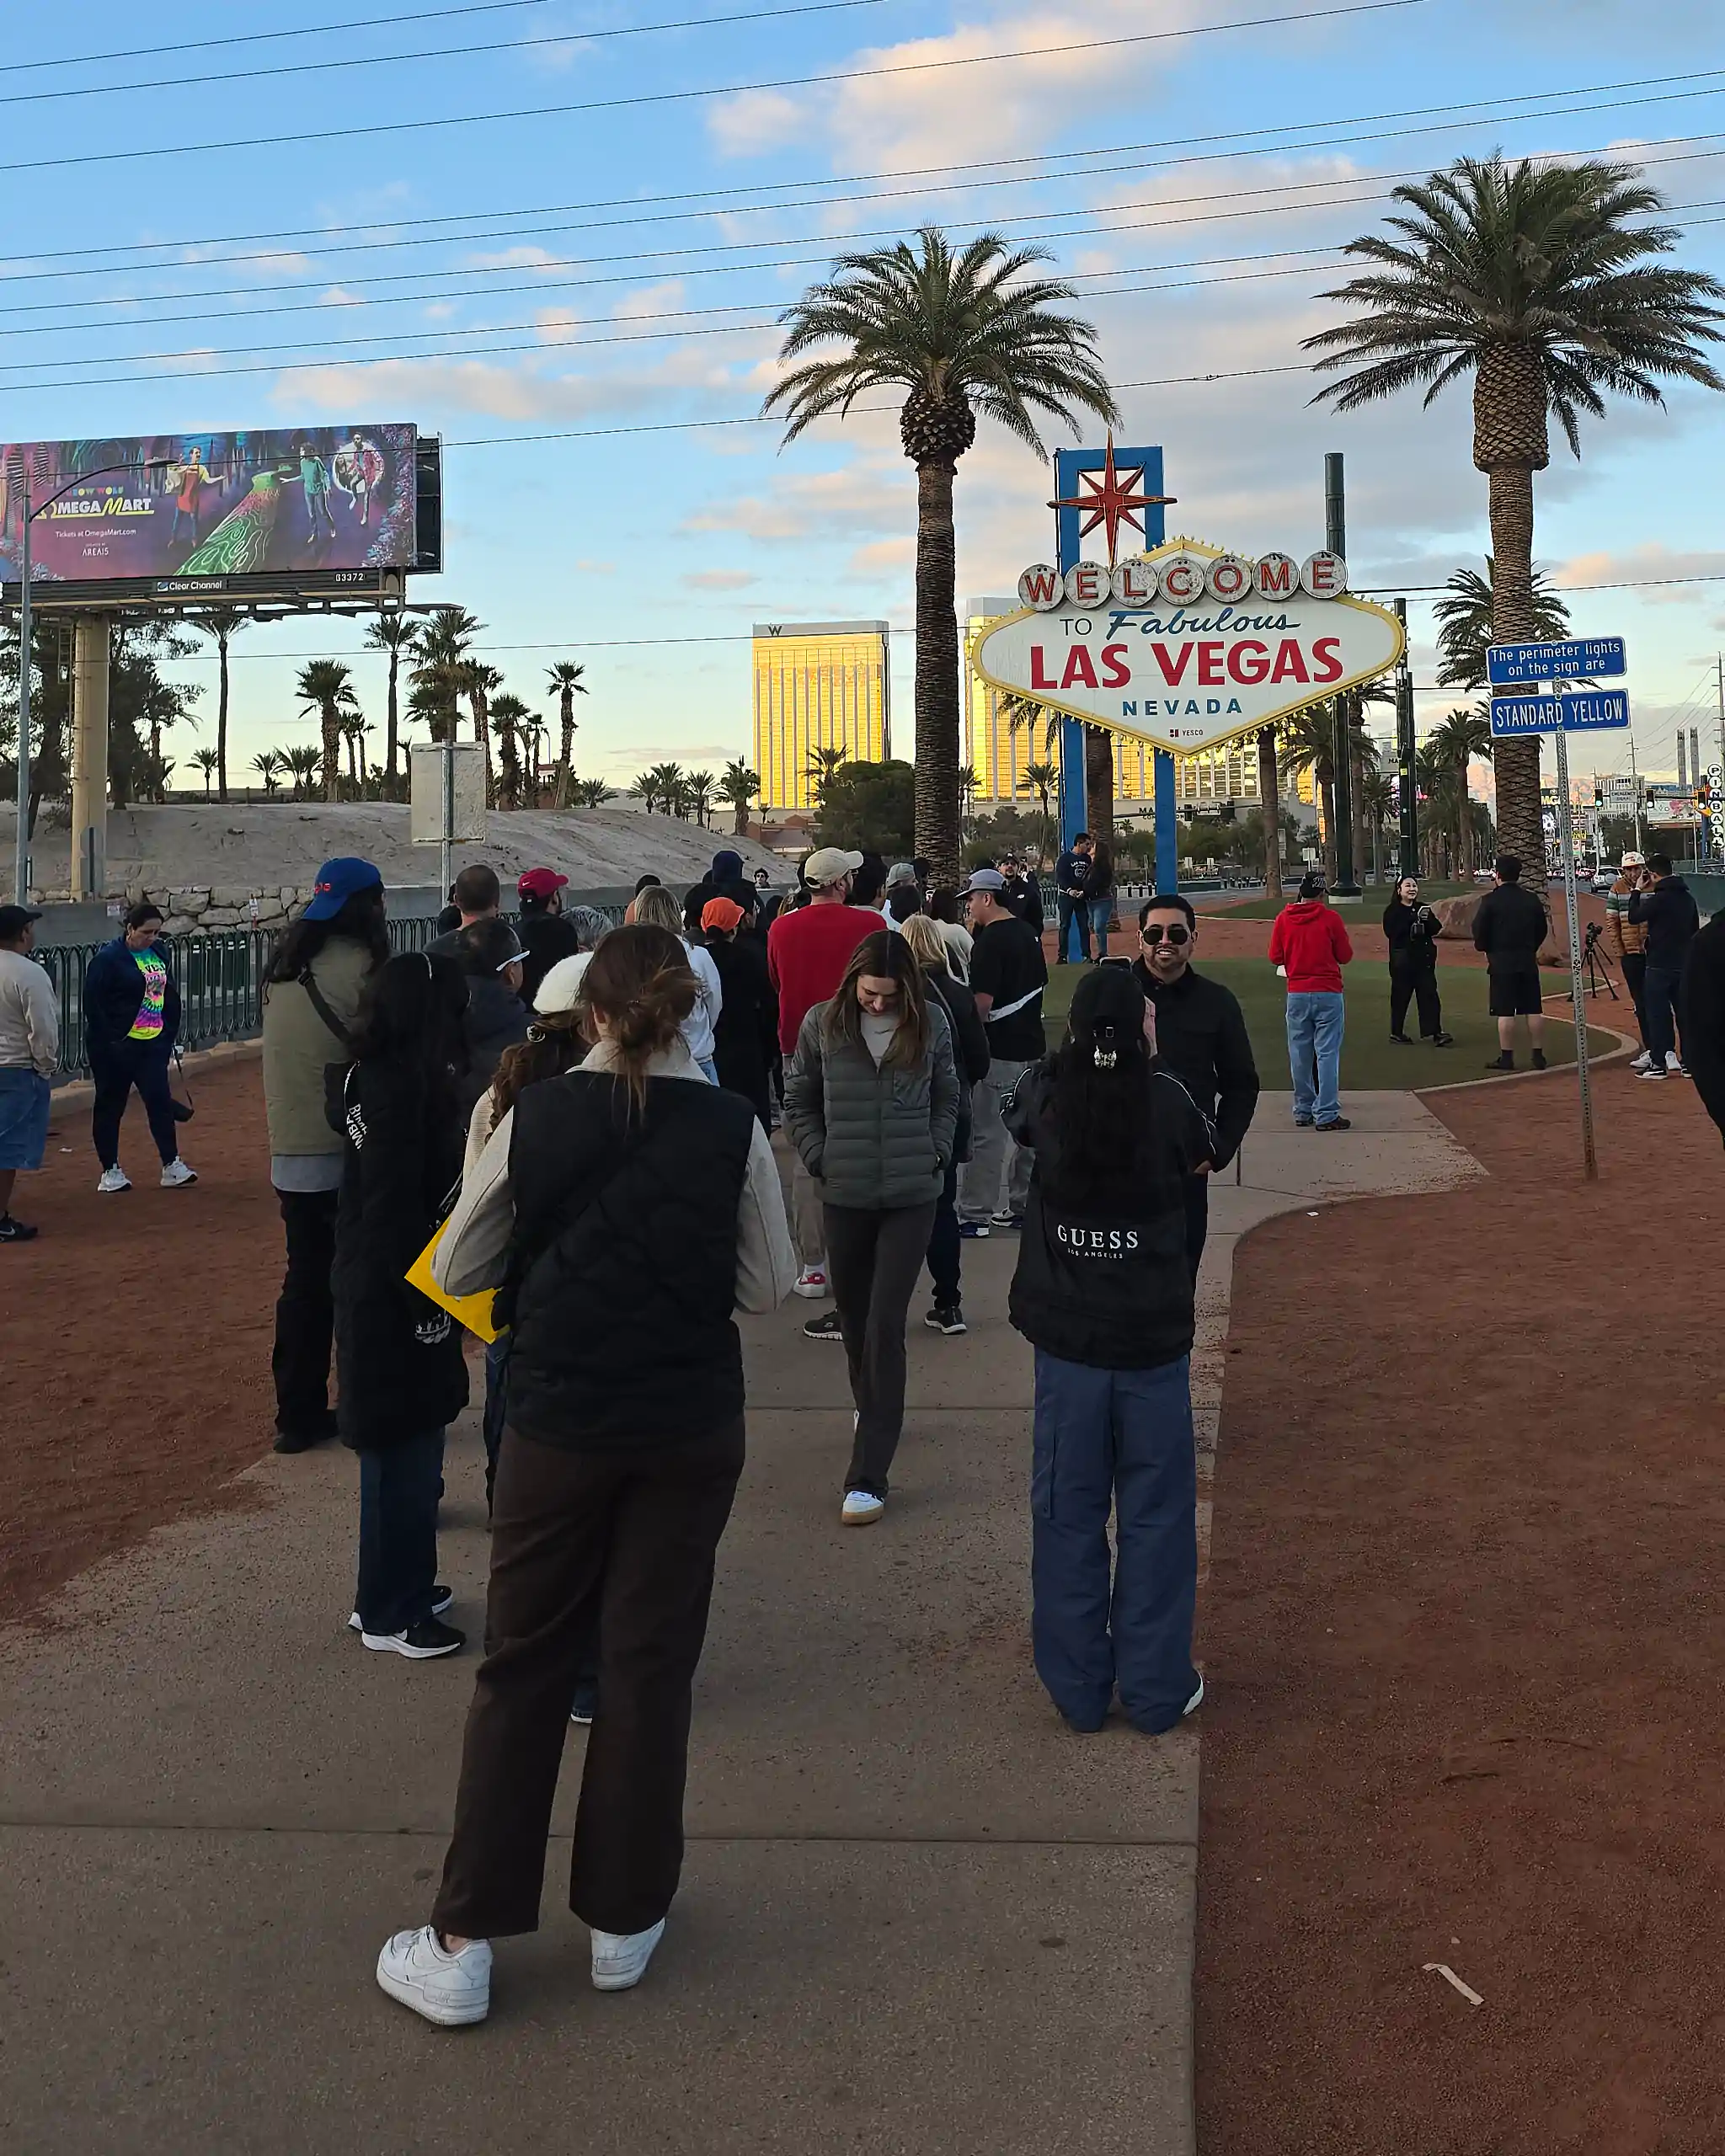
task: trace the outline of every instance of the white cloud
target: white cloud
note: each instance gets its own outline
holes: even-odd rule
[[[1703,549],[1677,550],[1655,541],[1622,551],[1600,550],[1574,556],[1557,565],[1551,579],[1560,589],[1611,583],[1656,584],[1656,579],[1725,576],[1725,551]],[[1714,595],[1706,585],[1676,584],[1668,590],[1651,589],[1636,595],[1644,605],[1664,605],[1704,602]]]
[[[473,253],[464,257],[465,266],[474,269],[542,269],[561,266],[563,259],[553,254],[552,251],[537,244],[517,244],[498,251]]]
[[[361,296],[338,285],[328,287],[318,296],[318,304],[322,306],[350,307],[365,306],[369,302]]]
[[[574,567],[578,573],[597,575],[611,575],[616,574],[617,565],[615,562],[582,558],[577,559]]]
[[[582,325],[582,317],[574,308],[558,307],[537,310],[535,316],[536,333],[541,344],[553,345],[571,342]]]
[[[631,292],[615,302],[610,312],[615,318],[623,320],[650,318],[681,307],[686,297],[686,287],[682,278],[670,278]]]
[[[758,582],[759,579],[754,573],[742,570],[711,569],[685,574],[681,581],[691,588],[702,590],[728,591],[742,590]]]

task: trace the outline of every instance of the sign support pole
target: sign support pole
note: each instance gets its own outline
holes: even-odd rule
[[[1560,725],[1556,731],[1557,781],[1559,800],[1558,830],[1562,852],[1564,886],[1567,914],[1571,987],[1586,1180],[1598,1181],[1598,1171],[1590,1087],[1585,1007],[1566,728]]]
[[[1359,896],[1353,855],[1352,771],[1353,699],[1346,694],[1333,698],[1332,793],[1335,829],[1332,836],[1336,865],[1335,896]],[[1325,455],[1326,549],[1345,559],[1346,547],[1343,456],[1340,451]]]
[[[31,618],[31,531],[33,514],[28,475],[22,493],[19,683],[19,686],[15,851],[13,895],[16,905],[29,905],[29,808],[32,784],[30,756]]]
[[[1399,876],[1404,878],[1418,875],[1418,822],[1414,701],[1412,674],[1404,645],[1403,655],[1396,670],[1395,687],[1397,713],[1400,846]],[[1407,604],[1404,597],[1395,600],[1395,611],[1406,634]]]
[[[452,857],[455,822],[454,792],[455,771],[454,742],[456,718],[452,706],[446,714],[447,721],[441,760],[442,775],[442,834],[440,845],[441,890],[443,899],[447,901],[452,883]]]

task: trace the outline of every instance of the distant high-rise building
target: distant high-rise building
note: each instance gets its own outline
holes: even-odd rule
[[[811,808],[818,781],[817,749],[842,749],[848,761],[881,761],[891,754],[889,624],[882,620],[823,622],[756,623],[753,631],[754,753],[763,807],[768,813]]]

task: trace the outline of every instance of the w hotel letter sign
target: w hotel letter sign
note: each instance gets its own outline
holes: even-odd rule
[[[997,689],[1183,755],[1215,745],[1383,674],[1402,657],[1405,637],[1391,611],[1347,595],[1347,564],[1337,555],[1315,552],[1302,562],[1277,552],[1251,560],[1179,538],[1114,568],[1081,561],[1065,573],[1035,564],[1018,579],[1022,611],[1003,617],[977,638],[972,656],[979,675]]]

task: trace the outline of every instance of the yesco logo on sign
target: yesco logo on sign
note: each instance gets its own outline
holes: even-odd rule
[[[971,657],[979,674],[997,689],[1183,754],[1214,744],[1383,673],[1402,656],[1403,633],[1393,614],[1347,594],[1347,564],[1338,555],[1318,552],[1300,561],[1275,552],[1253,560],[1183,540],[1109,568],[1083,561],[1062,574],[1045,564],[1033,565],[1018,580],[1022,611],[1002,618],[977,636]]]

